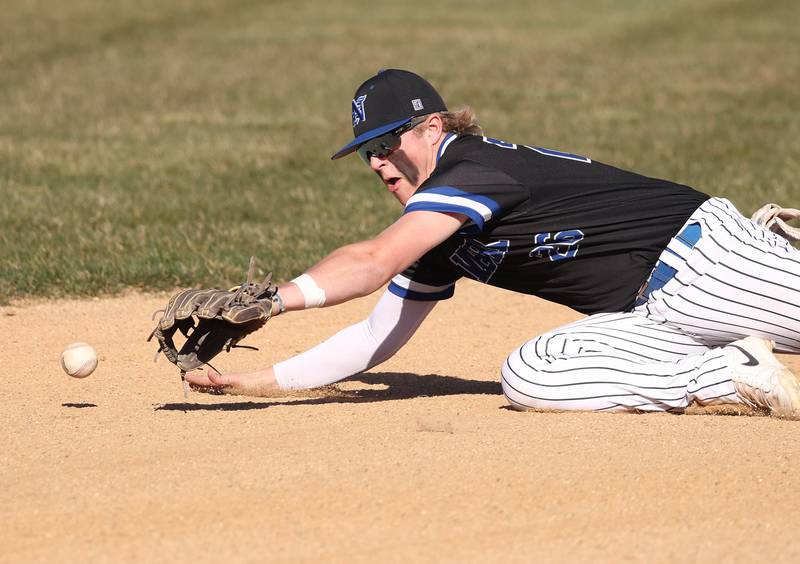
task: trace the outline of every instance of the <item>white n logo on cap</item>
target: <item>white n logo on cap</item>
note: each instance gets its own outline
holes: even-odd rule
[[[356,126],[363,121],[366,121],[365,109],[364,105],[367,95],[363,94],[357,98],[352,101],[352,124],[354,128]]]

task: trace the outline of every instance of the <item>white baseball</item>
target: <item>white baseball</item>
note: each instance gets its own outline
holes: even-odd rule
[[[70,376],[77,378],[84,378],[90,375],[96,369],[98,362],[96,353],[92,346],[86,343],[80,342],[70,344],[66,347],[61,356],[61,361],[64,371]]]

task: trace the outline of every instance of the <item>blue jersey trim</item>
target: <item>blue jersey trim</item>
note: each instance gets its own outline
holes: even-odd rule
[[[388,290],[395,295],[404,299],[408,299],[416,301],[437,301],[451,298],[454,295],[455,283],[446,289],[438,292],[426,293],[409,290],[391,282],[388,287]]]
[[[437,165],[445,149],[449,144],[448,141],[457,135],[451,132],[446,135],[441,144],[437,152],[436,161]]]
[[[425,194],[437,194],[446,196],[463,197],[475,201],[484,205],[490,209],[493,216],[500,210],[500,204],[489,197],[464,191],[451,186],[439,186],[431,188],[427,188],[422,191],[415,194],[423,198]]]
[[[469,224],[461,229],[456,233],[459,235],[464,235],[466,236],[479,234],[483,229],[477,225],[473,223],[474,224]]]
[[[480,231],[484,228],[484,219],[482,215],[475,210],[469,207],[437,202],[429,202],[423,201],[407,205],[403,214],[415,211],[428,211],[458,213],[465,215],[477,226],[477,230]]]

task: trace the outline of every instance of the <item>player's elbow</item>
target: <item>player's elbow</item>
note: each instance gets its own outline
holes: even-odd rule
[[[372,241],[368,241],[360,245],[356,250],[362,265],[360,269],[362,276],[362,283],[364,287],[364,294],[370,294],[388,283],[402,268],[399,264],[396,254],[383,246]]]
[[[347,272],[350,276],[349,288],[355,297],[362,297],[371,294],[386,284],[394,275],[392,263],[378,247],[367,242],[362,242],[343,247],[334,252],[331,256],[345,258],[348,265]]]
[[[369,291],[366,293],[372,293],[389,282],[396,273],[394,264],[379,252],[374,252],[369,255],[365,272],[368,281]]]

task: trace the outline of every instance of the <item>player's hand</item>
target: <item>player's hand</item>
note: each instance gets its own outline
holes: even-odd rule
[[[205,393],[262,396],[271,395],[281,391],[275,380],[274,372],[271,367],[266,369],[247,373],[233,373],[221,374],[211,368],[205,373],[199,371],[187,373],[185,377],[191,389]]]

